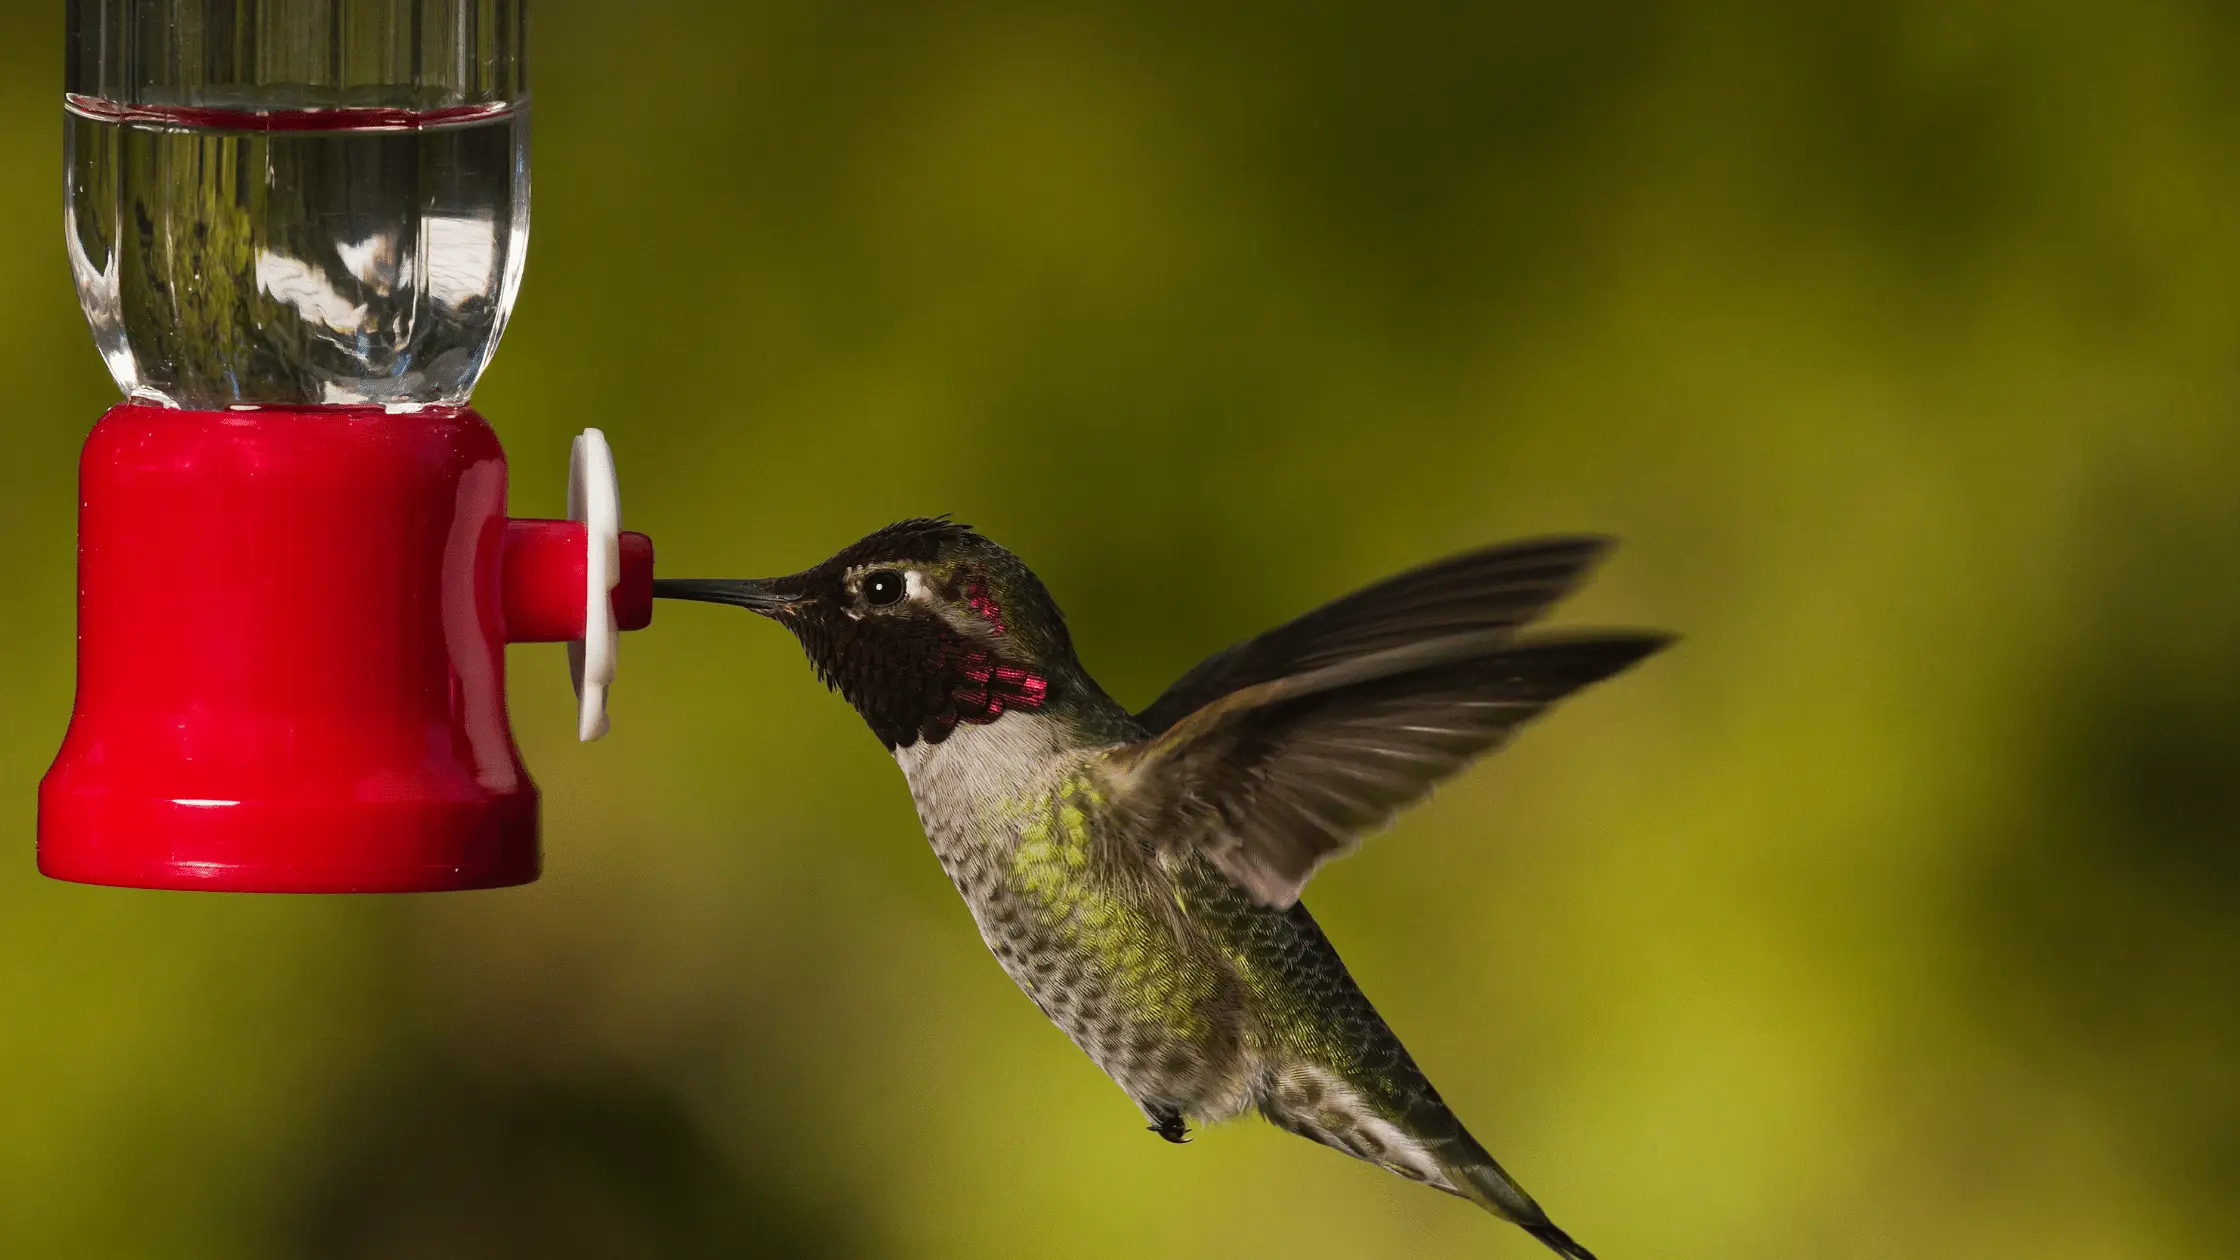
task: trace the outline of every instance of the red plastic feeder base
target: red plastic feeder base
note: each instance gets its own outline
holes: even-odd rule
[[[65,744],[39,790],[39,869],[62,880],[157,888],[284,892],[434,891],[520,884],[539,874],[538,797],[512,740],[504,705],[506,465],[490,427],[470,409],[185,412],[128,404],[112,410],[90,434],[81,462],[78,695]]]

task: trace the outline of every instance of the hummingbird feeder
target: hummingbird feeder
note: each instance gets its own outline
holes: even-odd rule
[[[46,875],[85,883],[179,889],[317,892],[428,891],[522,884],[539,874],[538,798],[506,719],[505,645],[570,641],[584,740],[603,734],[618,633],[651,620],[652,544],[621,529],[612,457],[598,429],[576,439],[565,520],[509,519],[505,452],[468,397],[503,330],[522,276],[530,193],[524,0],[67,0],[66,244],[93,338],[126,398],[92,427],[80,464],[77,692],[68,734],[39,791],[38,865]]]

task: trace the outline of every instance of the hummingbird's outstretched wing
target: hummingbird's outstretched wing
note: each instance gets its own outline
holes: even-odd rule
[[[1628,632],[1518,640],[1505,628],[1407,643],[1230,691],[1143,742],[1114,753],[1120,791],[1116,804],[1135,824],[1130,828],[1159,846],[1191,846],[1268,906],[1289,907],[1320,864],[1351,851],[1361,839],[1472,759],[1499,746],[1524,723],[1564,696],[1616,673],[1667,645],[1670,635]]]
[[[1573,589],[1611,544],[1600,536],[1554,536],[1493,546],[1452,556],[1402,573],[1317,608],[1256,637],[1218,652],[1189,671],[1135,718],[1154,734],[1231,692],[1376,652],[1469,633],[1509,631],[1536,618]]]

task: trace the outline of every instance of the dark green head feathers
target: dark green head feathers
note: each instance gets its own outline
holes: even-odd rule
[[[1041,710],[1085,686],[1061,612],[1041,582],[1018,557],[965,525],[938,518],[912,518],[875,531],[812,568],[785,577],[757,580],[666,579],[654,583],[659,596],[735,604],[771,617],[796,633],[819,677],[855,707],[889,749],[943,740],[961,724],[986,724],[1011,711]]]

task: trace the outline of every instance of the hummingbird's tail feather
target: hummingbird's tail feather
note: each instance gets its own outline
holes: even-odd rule
[[[1270,1074],[1259,1091],[1259,1108],[1270,1123],[1403,1176],[1459,1196],[1522,1228],[1566,1260],[1596,1260],[1595,1256],[1552,1222],[1544,1210],[1497,1163],[1409,1064],[1413,1089],[1393,1081],[1356,1081],[1318,1065],[1300,1064]]]
[[[1575,1260],[1596,1260],[1595,1256],[1585,1248],[1577,1243],[1564,1231],[1550,1222],[1544,1220],[1538,1224],[1523,1226],[1530,1233],[1559,1255]]]
[[[1458,1192],[1493,1214],[1518,1225],[1557,1254],[1571,1260],[1596,1260],[1594,1255],[1551,1221],[1545,1212],[1465,1130],[1456,1144],[1459,1157],[1445,1166],[1450,1179],[1457,1183]]]
[[[1437,1159],[1445,1184],[1441,1186],[1504,1220],[1516,1224],[1566,1260],[1597,1260],[1592,1254],[1553,1222],[1535,1200],[1502,1168],[1427,1085],[1424,1094],[1413,1100],[1404,1125],[1414,1132]]]

